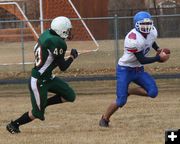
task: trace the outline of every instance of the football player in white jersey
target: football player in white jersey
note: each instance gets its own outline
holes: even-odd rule
[[[144,71],[144,69],[143,65],[148,64],[150,64],[156,62],[164,62],[168,60],[169,58],[169,54],[167,54],[162,51],[157,55],[153,57],[148,57],[147,55],[151,48],[158,52],[160,49],[155,41],[156,41],[157,35],[157,31],[153,24],[153,22],[151,16],[148,12],[144,11],[140,11],[135,15],[133,20],[134,22],[134,28],[126,35],[124,43],[124,52],[123,56],[119,59],[116,71],[117,82],[116,83],[116,96],[117,96],[116,100],[112,102],[103,115],[99,122],[99,125],[103,127],[108,127],[109,125],[109,121],[111,116],[119,107],[123,107],[126,103],[127,101],[127,97],[132,94],[137,95],[143,96],[147,96],[153,98],[155,98],[158,94],[158,89],[155,81],[151,75]],[[129,85],[132,81],[141,87],[133,88],[129,89]]]

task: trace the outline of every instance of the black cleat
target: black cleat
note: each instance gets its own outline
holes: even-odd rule
[[[99,122],[99,126],[104,127],[109,127],[109,120],[104,119],[102,115],[102,117],[100,121]]]
[[[13,121],[10,122],[12,123],[9,123],[6,127],[7,130],[12,134],[20,133],[19,127],[16,127],[13,123]]]

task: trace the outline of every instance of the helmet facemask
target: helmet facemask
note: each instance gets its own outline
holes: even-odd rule
[[[61,37],[69,40],[72,40],[73,37],[72,32],[72,28],[71,28],[67,29],[67,30],[62,32],[61,35]]]
[[[142,20],[137,22],[135,25],[135,28],[142,33],[148,34],[149,32],[150,34],[151,29],[152,31],[153,25],[153,21],[151,19],[147,18],[146,18]]]

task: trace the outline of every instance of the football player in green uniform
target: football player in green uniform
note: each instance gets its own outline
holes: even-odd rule
[[[66,40],[72,38],[71,31],[72,27],[71,22],[67,17],[60,16],[52,20],[50,29],[47,30],[43,33],[40,36],[37,43],[34,48],[35,61],[35,65],[32,71],[31,77],[29,83],[29,88],[31,95],[32,110],[25,112],[22,116],[15,120],[10,122],[5,128],[12,134],[20,132],[19,127],[24,124],[28,123],[36,119],[45,120],[44,115],[45,110],[47,106],[60,103],[67,102],[74,102],[76,95],[72,88],[64,81],[58,77],[52,76],[52,72],[57,66],[62,71],[64,71],[70,66],[74,59],[78,57],[78,53],[76,49],[71,49],[69,58],[65,59],[65,54],[67,49]],[[55,95],[49,98],[48,97],[48,92],[54,93]]]

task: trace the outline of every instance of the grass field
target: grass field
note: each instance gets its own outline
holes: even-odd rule
[[[31,108],[29,94],[27,85],[0,85],[0,144],[52,144],[164,144],[165,129],[176,129],[180,128],[180,96],[180,79],[173,79],[171,80],[157,80],[159,88],[159,96],[155,99],[133,96],[129,97],[127,105],[115,113],[112,117],[110,124],[110,128],[100,128],[98,125],[99,119],[104,112],[111,101],[115,99],[115,81],[92,81],[72,82],[70,83],[77,93],[77,100],[73,103],[69,103],[48,107],[46,113],[46,120],[43,122],[37,120],[21,127],[22,134],[16,135],[11,135],[5,130],[6,125],[10,120],[18,117]],[[79,57],[72,65],[72,66],[66,73],[59,73],[55,71],[56,75],[75,76],[82,75],[86,76],[91,75],[115,74],[115,58],[114,41],[108,40],[110,41],[99,41],[100,47],[98,51],[81,55]],[[22,62],[21,43],[0,43],[0,48],[1,52],[0,57],[0,79],[25,78],[29,77],[32,65],[26,65],[25,68],[26,72],[23,74],[21,65],[15,65],[7,66],[1,64],[8,63],[15,63]],[[180,72],[180,65],[179,38],[159,39],[158,42],[162,48],[170,48],[171,52],[171,56],[168,62],[163,64],[157,63],[147,66],[146,69],[152,73],[165,73],[167,74]],[[34,42],[25,42],[25,62],[29,61],[33,61],[33,50]],[[90,47],[86,41],[82,43],[71,43],[69,48],[74,47],[79,50],[83,49],[89,49]],[[121,39],[120,44],[120,55],[122,54],[123,42]]]
[[[77,100],[73,103],[69,103],[48,107],[45,115],[47,119],[43,122],[36,120],[29,124],[22,126],[21,129],[22,133],[17,135],[12,135],[7,132],[5,128],[6,124],[12,119],[14,119],[22,114],[31,108],[30,100],[27,85],[0,85],[0,144],[54,144],[163,144],[165,140],[164,141],[165,129],[176,129],[180,128],[180,96],[180,90],[179,88],[180,82],[179,78],[174,80],[156,80],[159,87],[159,96],[155,99],[146,98],[144,97],[130,96],[127,105],[123,108],[118,110],[112,117],[110,124],[110,128],[101,128],[98,126],[98,122],[102,114],[110,103],[115,97],[115,81],[103,81],[81,82],[71,82],[70,84],[75,90],[77,94]]]

